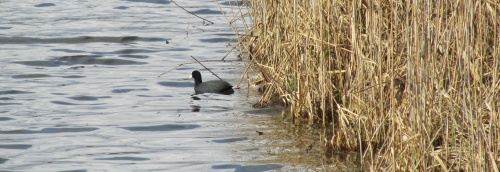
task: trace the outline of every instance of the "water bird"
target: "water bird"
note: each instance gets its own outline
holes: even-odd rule
[[[195,94],[208,93],[216,93],[220,94],[229,95],[234,93],[234,90],[231,88],[234,87],[227,82],[222,80],[214,80],[210,81],[202,82],[202,77],[200,72],[196,70],[194,70],[191,75],[192,78],[194,78],[195,84],[194,86]]]

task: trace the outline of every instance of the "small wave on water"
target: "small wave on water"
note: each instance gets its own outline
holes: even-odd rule
[[[71,44],[94,43],[98,42],[111,43],[128,43],[138,41],[145,42],[149,42],[166,41],[162,38],[143,38],[136,36],[113,37],[109,36],[80,36],[76,37],[58,38],[48,38],[26,37],[4,37],[0,36],[0,44],[49,44],[47,43],[54,44]]]

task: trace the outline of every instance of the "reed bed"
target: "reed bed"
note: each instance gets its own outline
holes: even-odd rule
[[[251,0],[248,13],[252,24],[239,41],[243,51],[248,55],[248,65],[258,73],[263,96],[256,106],[284,105],[288,110],[287,114],[310,123],[322,123],[327,130],[322,137],[323,149],[327,154],[341,150],[358,151],[364,169],[376,171],[388,170],[393,171],[499,171],[500,157],[500,92],[500,2],[495,0],[475,1],[470,0],[460,1],[415,1],[384,0],[372,1],[352,1],[324,0],[301,1],[295,0]]]

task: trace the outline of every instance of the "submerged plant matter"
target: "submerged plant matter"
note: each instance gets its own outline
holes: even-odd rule
[[[500,116],[500,3],[496,1],[341,1],[334,0],[290,1],[258,0],[249,4],[249,17],[253,25],[240,40],[243,51],[248,54],[249,65],[258,72],[263,96],[256,106],[265,106],[277,103],[285,105],[293,117],[305,119],[311,123],[318,122],[332,130],[322,139],[326,151],[347,150],[358,151],[365,169],[398,171],[459,170],[473,171],[478,169],[498,171],[500,162]]]

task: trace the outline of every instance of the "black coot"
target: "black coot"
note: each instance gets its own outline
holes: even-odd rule
[[[228,95],[234,93],[234,91],[232,88],[233,86],[228,83],[228,82],[220,80],[215,80],[203,82],[202,81],[201,73],[196,70],[192,72],[192,79],[193,77],[195,82],[194,89],[196,94],[205,93],[215,93]]]

